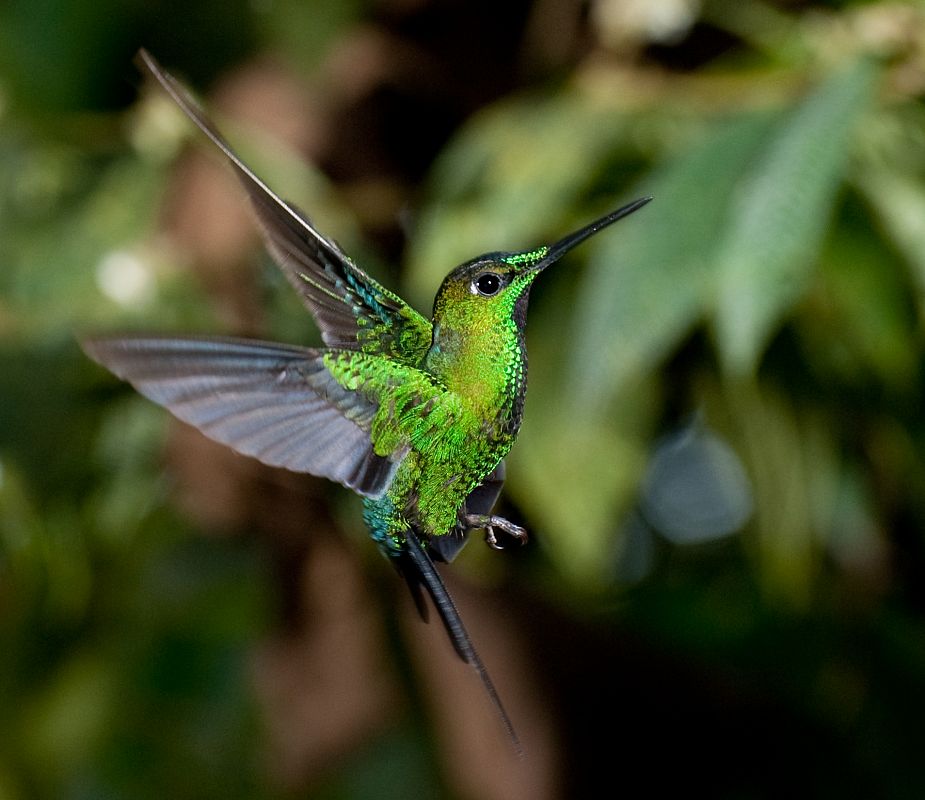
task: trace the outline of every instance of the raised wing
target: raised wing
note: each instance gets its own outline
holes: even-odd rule
[[[419,364],[432,343],[432,326],[429,321],[355,265],[336,243],[316,230],[299,210],[279,198],[236,154],[184,87],[165,71],[147,51],[139,50],[140,62],[184,112],[227,157],[246,191],[260,223],[268,249],[315,318],[328,347],[386,355],[411,365]]]
[[[369,497],[379,498],[386,489],[403,454],[377,455],[373,450],[369,432],[378,404],[337,384],[323,364],[323,352],[302,347],[231,338],[128,337],[89,339],[81,343],[89,356],[132,384],[138,391],[215,440],[267,464],[328,478]]]

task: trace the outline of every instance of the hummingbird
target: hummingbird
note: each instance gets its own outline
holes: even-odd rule
[[[525,323],[530,288],[539,274],[584,240],[642,207],[652,198],[639,198],[550,245],[519,252],[488,252],[455,267],[442,282],[429,320],[358,267],[336,242],[315,228],[302,211],[273,192],[238,156],[188,91],[142,49],[138,62],[229,162],[250,202],[267,249],[320,327],[324,347],[315,348],[230,337],[143,335],[91,338],[81,342],[86,354],[139,391],[209,437],[266,464],[330,479],[360,494],[369,535],[407,584],[419,612],[426,621],[428,595],[459,657],[474,668],[512,743],[520,751],[520,740],[434,562],[452,562],[473,531],[483,530],[489,547],[503,549],[501,535],[526,543],[527,530],[492,512],[505,478],[504,460],[521,426],[527,382]]]

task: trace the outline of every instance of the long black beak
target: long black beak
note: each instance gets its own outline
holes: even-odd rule
[[[544,257],[532,267],[536,270],[542,270],[558,260],[567,252],[591,236],[615,222],[631,214],[650,202],[654,198],[647,196],[634,201],[564,237],[551,246]]]

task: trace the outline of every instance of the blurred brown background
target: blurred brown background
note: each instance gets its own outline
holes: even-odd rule
[[[0,798],[548,798],[690,791],[712,797],[919,797],[925,795],[925,480],[922,366],[925,274],[925,12],[918,3],[694,0],[475,0],[235,0],[225,2],[6,0],[0,21]],[[546,274],[533,292],[528,333],[532,377],[523,433],[510,458],[501,512],[531,530],[530,546],[496,555],[476,540],[444,574],[525,743],[526,758],[514,757],[474,675],[455,658],[438,625],[422,625],[394,575],[364,536],[357,498],[320,480],[266,468],[206,440],[89,363],[75,343],[79,334],[133,329],[221,333],[317,343],[311,320],[263,252],[234,179],[166,98],[144,84],[131,58],[142,45],[199,94],[243,158],[376,276],[427,312],[440,278],[459,262],[485,251],[535,247],[643,193],[656,201]]]

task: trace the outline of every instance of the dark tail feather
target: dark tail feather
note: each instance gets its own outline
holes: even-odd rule
[[[399,573],[405,581],[421,620],[425,623],[429,623],[429,609],[422,590],[424,583],[419,570],[409,556],[394,562],[398,568]]]
[[[427,591],[456,651],[462,660],[474,668],[499,716],[508,736],[519,754],[523,753],[520,741],[490,677],[471,641],[453,601],[431,559],[415,533],[409,530],[406,535],[408,544],[406,569],[399,568],[408,583],[418,609],[422,610],[421,586]]]

